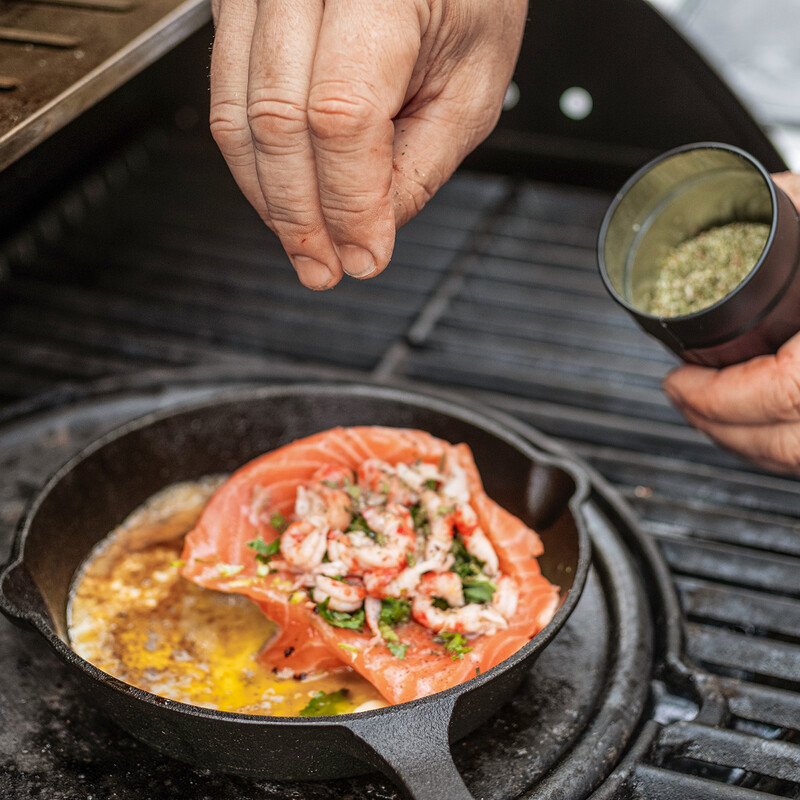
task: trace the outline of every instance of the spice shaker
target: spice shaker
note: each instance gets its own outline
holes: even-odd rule
[[[598,241],[598,265],[603,282],[613,298],[648,332],[687,362],[719,367],[774,352],[800,328],[800,215],[789,197],[773,182],[765,168],[747,152],[730,145],[714,142],[685,145],[662,154],[635,173],[614,198],[603,220]],[[649,314],[645,300],[653,287],[664,259],[680,244],[702,232],[733,222],[759,222],[770,226],[766,242],[758,260],[736,286],[722,298],[704,308],[674,317]]]

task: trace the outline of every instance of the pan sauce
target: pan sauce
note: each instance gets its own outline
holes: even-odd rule
[[[337,707],[343,712],[385,706],[378,692],[350,668],[302,680],[278,677],[259,664],[255,656],[276,632],[275,624],[266,619],[257,606],[242,596],[204,589],[180,576],[177,566],[184,534],[191,528],[224,476],[173,485],[151,498],[96,546],[75,582],[68,607],[69,638],[74,651],[100,669],[129,684],[161,696],[189,704],[243,713],[276,716],[296,716],[317,693],[347,689],[346,702]]]

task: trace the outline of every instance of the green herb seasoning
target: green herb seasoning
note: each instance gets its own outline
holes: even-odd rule
[[[340,714],[346,711],[346,704],[348,692],[345,688],[337,691],[328,693],[320,691],[315,693],[307,705],[299,711],[299,716],[323,716]]]
[[[643,310],[654,316],[671,317],[686,315],[711,306],[731,292],[747,275],[760,257],[770,231],[770,225],[764,223],[734,222],[707,230],[675,247],[664,260],[650,294],[641,306]]]

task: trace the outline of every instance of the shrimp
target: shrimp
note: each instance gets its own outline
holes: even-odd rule
[[[373,458],[365,461],[359,466],[357,471],[358,485],[373,495],[390,502],[408,506],[416,502],[410,490],[397,475],[393,467],[379,459]]]
[[[423,493],[421,500],[429,522],[430,532],[425,547],[425,560],[436,565],[438,571],[448,570],[452,566],[453,560],[451,549],[454,532],[451,512],[442,503],[441,498],[435,491],[428,490]]]
[[[416,495],[415,500],[419,497],[428,482],[434,480],[437,484],[443,477],[435,466],[431,464],[423,462],[413,465],[408,465],[401,462],[394,467],[397,477]]]
[[[350,540],[356,560],[365,571],[380,568],[404,567],[407,563],[409,553],[414,553],[416,548],[416,537],[411,516],[407,509],[397,504],[389,503],[384,510],[374,507],[365,508],[363,512],[364,519],[369,527],[376,535],[375,540],[363,531],[350,531],[347,535]]]
[[[378,598],[384,598],[392,596],[399,596],[398,592],[392,590],[393,585],[399,575],[403,574],[409,570],[404,570],[400,567],[393,567],[389,568],[378,568],[364,572],[363,577],[364,584],[369,595]]]
[[[496,580],[496,589],[492,598],[491,605],[509,622],[516,612],[519,598],[518,588],[515,581],[509,575],[505,575]]]
[[[318,517],[324,517],[331,528],[343,530],[350,524],[352,517],[351,502],[349,497],[345,491],[327,486],[321,483],[316,485],[298,487],[297,495],[295,503],[295,513],[299,518]]]
[[[297,521],[290,524],[280,537],[280,550],[281,554],[289,566],[301,571],[309,571],[321,564],[327,548],[327,541],[328,525],[323,518],[316,517]]]
[[[313,490],[320,498],[326,517],[332,529],[344,530],[349,526],[352,520],[352,499],[345,489],[353,484],[353,471],[338,465],[326,465],[316,471],[312,477]]]
[[[451,572],[428,573],[423,576],[418,587],[418,591],[412,602],[412,614],[415,620],[422,625],[438,632],[447,631],[468,634],[485,634],[490,635],[507,628],[509,621],[494,604],[494,597],[492,603],[473,603],[463,604],[463,595],[459,576]],[[512,609],[510,594],[513,588],[514,594],[513,610],[516,610],[516,591],[514,586],[506,586],[501,599],[506,610]],[[433,604],[434,598],[442,598],[452,606],[445,609],[439,608]],[[461,600],[461,604],[449,602]]]
[[[381,600],[376,597],[372,596],[370,591],[370,596],[367,596],[364,601],[365,616],[367,624],[374,635],[374,642],[382,638],[379,626],[380,622],[380,616],[382,605]]]
[[[335,565],[336,570],[336,574],[359,575],[364,571],[355,555],[354,548],[348,535],[339,530],[333,530],[328,532],[328,539],[327,552],[331,564]]]
[[[313,592],[313,598],[316,603],[322,603],[327,599],[329,609],[344,612],[352,612],[361,608],[367,593],[363,585],[353,584],[323,575],[318,575],[315,580],[315,586]]]
[[[466,472],[459,464],[451,460],[450,465],[441,488],[441,494],[459,505],[468,503],[470,495]]]
[[[457,508],[453,516],[453,521],[467,551],[483,563],[483,570],[488,576],[494,577],[500,573],[498,557],[490,541],[480,526],[477,515],[471,505],[464,505]]]

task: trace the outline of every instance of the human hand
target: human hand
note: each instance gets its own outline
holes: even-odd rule
[[[709,436],[721,446],[771,470],[800,474],[800,333],[781,346],[775,355],[761,356],[746,362],[718,370],[691,365],[683,366],[670,373],[664,380],[664,389],[670,399],[692,425]],[[783,174],[771,176],[800,209],[800,175]]]
[[[216,30],[211,67],[211,131],[240,189],[263,220],[279,237],[303,285],[316,289],[331,288],[345,273],[361,279],[379,274],[391,259],[396,229],[415,215],[496,123],[518,54],[527,8],[527,0],[397,0],[381,4],[366,0],[212,0]]]

